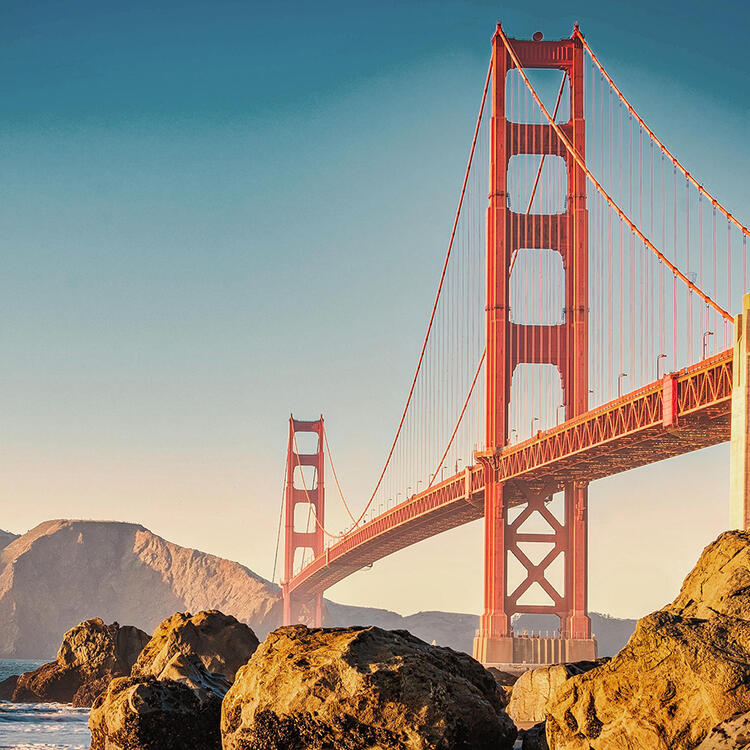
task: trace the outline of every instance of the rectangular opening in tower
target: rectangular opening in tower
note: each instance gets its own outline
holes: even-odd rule
[[[317,471],[315,466],[295,466],[294,471],[293,484],[295,489],[311,491],[317,488]]]
[[[294,532],[299,533],[314,532],[316,527],[315,520],[315,509],[312,503],[304,502],[296,502],[294,509]]]
[[[558,325],[564,321],[565,291],[565,273],[560,253],[550,249],[532,249],[522,248],[516,253],[510,279],[510,300],[511,320],[515,323],[530,325]]]
[[[544,430],[564,421],[564,397],[560,372],[556,365],[543,363],[521,363],[516,366],[512,375],[508,412],[509,440],[513,443],[530,438],[540,430]]]
[[[295,576],[306,564],[311,562],[314,558],[314,553],[312,547],[299,547],[294,550],[294,561],[293,568]]]
[[[302,431],[300,430],[295,432],[294,440],[296,445],[296,449],[299,454],[309,455],[318,453],[319,447],[319,438],[317,432],[309,431]]]
[[[557,110],[554,118],[557,123],[567,123],[570,119],[570,87],[568,75],[559,69],[540,68],[523,68],[524,73],[551,116]],[[548,121],[533,98],[518,70],[514,68],[506,74],[505,107],[506,118],[513,123],[547,124]]]
[[[561,214],[566,211],[568,190],[568,178],[566,162],[561,156],[547,154],[516,154],[509,159],[507,174],[510,211],[520,214],[548,215]]]

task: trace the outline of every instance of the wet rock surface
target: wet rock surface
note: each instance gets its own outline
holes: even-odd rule
[[[17,685],[18,675],[12,675],[1,681],[0,682],[0,700],[11,701]]]
[[[153,676],[163,680],[162,673],[177,654],[197,656],[208,672],[222,675],[231,682],[239,668],[245,664],[259,645],[258,639],[249,627],[232,616],[224,614],[216,610],[208,610],[192,615],[188,613],[176,613],[162,622],[140,654],[132,669],[132,676]]]
[[[547,741],[552,750],[613,750],[641,748],[652,750],[695,750],[719,722],[750,710],[750,533],[742,531],[725,532],[705,550],[673,603],[641,619],[627,646],[608,663],[562,684],[548,706]]]
[[[315,629],[298,626],[279,629],[271,634],[239,672],[222,705],[222,734],[224,750],[343,750],[412,748],[422,750],[511,750],[517,731],[504,710],[494,678],[478,663],[464,654],[427,644],[405,631],[386,631],[376,627],[363,628]]]
[[[210,689],[198,690],[184,683],[173,680],[158,680],[152,676],[119,678],[112,681],[105,692],[98,697],[90,713],[89,722],[92,737],[91,750],[185,750],[189,748],[204,750],[221,750],[219,726],[221,710],[221,696]]]
[[[66,632],[55,661],[41,666],[37,670],[18,676],[11,700],[18,702],[34,702],[39,701],[71,703],[76,706],[90,706],[96,697],[113,678],[128,675],[140,652],[149,639],[148,634],[132,626],[120,626],[117,622],[107,626],[99,617],[84,622]]]

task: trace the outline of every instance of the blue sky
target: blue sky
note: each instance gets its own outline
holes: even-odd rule
[[[0,526],[20,532],[50,517],[112,518],[140,522],[169,539],[238,560],[271,577],[288,416],[325,414],[342,484],[353,499],[369,494],[403,403],[445,250],[497,19],[511,36],[567,37],[577,19],[594,50],[652,128],[729,209],[748,222],[748,65],[744,50],[750,21],[746,3],[577,2],[502,5],[487,2],[273,3],[239,2],[27,2],[4,2],[0,13],[0,218],[3,266],[0,276],[3,478]],[[727,450],[721,447],[598,483],[591,491],[591,607],[621,615],[640,614],[670,598],[699,549],[727,524]],[[396,555],[330,591],[340,601],[396,608],[478,611],[481,605],[481,524],[474,524]]]

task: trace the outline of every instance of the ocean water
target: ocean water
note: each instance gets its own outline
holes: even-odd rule
[[[50,703],[28,704],[17,704],[0,701],[0,750],[12,748],[16,750],[88,750],[90,743],[90,734],[88,728],[88,709],[73,708],[67,705]],[[0,681],[11,675],[32,670],[44,663],[40,661],[12,660],[0,659]]]

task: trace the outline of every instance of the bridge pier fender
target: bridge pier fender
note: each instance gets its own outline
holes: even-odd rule
[[[735,332],[733,358],[733,374],[731,412],[730,471],[730,524],[733,529],[750,529],[750,413],[748,407],[748,402],[750,395],[750,351],[748,347],[750,336],[750,293],[743,296],[743,311],[735,317]]]

